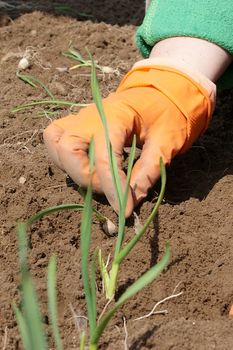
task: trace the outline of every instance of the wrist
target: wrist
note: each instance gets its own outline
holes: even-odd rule
[[[205,89],[211,102],[212,107],[212,111],[213,111],[215,106],[216,100],[216,85],[204,75],[202,74],[198,71],[185,64],[180,60],[169,57],[155,57],[153,58],[145,59],[137,62],[134,64],[133,69],[136,68],[148,66],[155,66],[153,65],[161,66],[165,66],[178,70],[193,79],[199,85]]]
[[[150,58],[167,58],[173,59],[178,62],[179,61],[184,67],[200,73],[213,82],[216,82],[219,78],[225,71],[232,61],[232,55],[225,50],[219,46],[208,41],[201,39],[190,37],[173,37],[161,41],[156,44],[151,51]]]

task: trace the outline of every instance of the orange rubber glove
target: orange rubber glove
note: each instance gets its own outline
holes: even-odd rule
[[[128,197],[126,212],[126,218],[132,213],[133,209],[147,194],[148,189],[153,186],[160,176],[159,160],[161,156],[165,164],[169,164],[172,158],[177,154],[186,151],[201,133],[207,128],[212,112],[212,107],[208,92],[189,76],[173,68],[162,66],[147,66],[136,68],[130,71],[124,78],[116,92],[111,94],[103,100],[105,113],[107,119],[111,143],[117,159],[123,190],[126,182],[126,176],[122,168],[122,156],[123,148],[131,145],[133,134],[137,136],[137,145],[143,148],[140,157],[134,165],[130,182],[131,190]],[[95,169],[93,179],[93,189],[97,192],[104,193],[112,206],[117,212],[117,202],[110,170],[103,126],[94,103],[75,115],[71,115],[53,122],[44,130],[44,139],[50,155],[56,164],[68,174],[75,182],[84,187],[88,186],[89,178],[89,169],[88,150],[90,139],[94,136],[95,148]]]

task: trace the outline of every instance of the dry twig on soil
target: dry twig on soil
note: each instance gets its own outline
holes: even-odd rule
[[[167,314],[168,312],[168,310],[163,310],[155,311],[158,306],[169,300],[177,297],[183,294],[183,291],[176,293],[176,291],[178,287],[180,284],[180,282],[179,282],[174,289],[171,295],[157,302],[149,313],[143,316],[139,317],[133,320],[136,321],[141,320],[145,318],[147,318],[155,314]]]

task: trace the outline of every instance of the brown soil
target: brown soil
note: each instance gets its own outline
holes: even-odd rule
[[[209,349],[228,350],[233,348],[233,320],[228,316],[229,308],[233,301],[232,257],[233,245],[233,106],[232,91],[220,93],[215,114],[207,132],[186,154],[175,159],[168,171],[168,182],[165,200],[154,225],[138,244],[122,267],[119,282],[118,295],[133,281],[162,257],[167,240],[171,244],[172,258],[168,269],[153,283],[125,305],[107,328],[101,341],[101,349],[124,349],[123,315],[126,319],[129,349],[190,350],[200,350]],[[0,263],[0,342],[2,349],[15,349],[22,348],[11,304],[19,301],[19,281],[17,247],[15,225],[17,219],[25,218],[44,208],[62,203],[83,202],[64,174],[55,167],[48,157],[42,138],[42,131],[49,122],[49,117],[37,115],[43,110],[35,109],[17,113],[11,113],[12,107],[32,100],[46,98],[46,94],[41,88],[33,88],[18,79],[16,73],[19,57],[28,47],[33,46],[37,53],[26,73],[39,77],[53,92],[57,98],[86,103],[91,100],[89,70],[82,69],[69,72],[60,72],[57,67],[69,67],[73,62],[61,54],[69,48],[70,41],[84,56],[87,46],[100,64],[118,69],[120,74],[99,75],[103,95],[114,89],[123,75],[139,57],[133,38],[135,27],[143,17],[143,5],[141,1],[66,1],[66,5],[73,3],[73,10],[61,17],[61,1],[29,1],[8,1],[18,8],[6,8],[1,16],[0,41],[1,46],[0,63],[0,91],[1,99],[0,122],[0,196],[1,200]],[[80,274],[80,213],[64,212],[50,216],[34,226],[31,233],[30,260],[46,324],[47,320],[46,297],[46,268],[50,256],[55,252],[58,257],[58,298],[59,322],[65,349],[78,349],[78,333],[71,310],[71,305],[76,314],[86,314],[84,297]],[[106,257],[115,245],[115,237],[107,237],[95,221],[92,229],[94,246],[101,246]],[[167,309],[168,313],[154,315],[140,321],[133,320],[148,313],[158,301],[170,295],[178,284],[177,291],[183,294],[159,306],[158,310]],[[143,223],[150,213],[159,187],[155,187],[137,211]],[[100,199],[93,204],[114,221],[116,216],[106,202]],[[127,235],[133,235],[133,222],[129,219]],[[99,312],[104,304],[104,298],[99,291]],[[58,113],[65,115],[68,109]]]

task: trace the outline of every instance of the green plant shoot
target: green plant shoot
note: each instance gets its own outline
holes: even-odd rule
[[[104,110],[96,74],[96,68],[93,60],[90,54],[89,54],[92,61],[92,80],[91,78],[92,95],[101,119],[104,126],[107,149],[108,149],[109,162],[118,202],[119,212],[118,216],[119,220],[118,233],[113,260],[109,274],[106,270],[102,256],[99,258],[100,266],[107,299],[112,299],[115,293],[117,281],[117,277],[120,266],[124,259],[135,245],[137,242],[146,231],[148,227],[153,220],[163,199],[166,182],[166,171],[162,159],[160,159],[161,181],[161,190],[156,204],[151,214],[143,227],[139,231],[137,235],[123,248],[122,247],[124,237],[125,225],[125,212],[129,188],[130,178],[135,154],[136,144],[136,137],[134,136],[130,154],[128,167],[125,193],[122,192],[121,184],[116,159],[110,142],[107,123],[107,119]]]
[[[109,158],[110,167],[118,201],[119,211],[119,222],[117,239],[112,263],[108,273],[108,271],[100,249],[95,249],[93,253],[91,251],[92,217],[94,213],[100,221],[107,221],[105,217],[92,207],[92,176],[94,168],[94,140],[91,140],[89,147],[90,180],[85,196],[84,204],[73,204],[61,205],[42,210],[31,217],[25,222],[18,223],[17,228],[22,289],[21,293],[22,299],[22,309],[14,306],[16,317],[25,350],[48,350],[48,345],[36,294],[29,269],[27,257],[27,231],[33,223],[54,212],[70,209],[82,211],[81,232],[81,272],[86,301],[89,326],[89,337],[83,330],[80,336],[80,350],[85,350],[87,339],[89,339],[88,350],[97,350],[102,335],[109,322],[123,304],[150,283],[165,269],[169,262],[171,253],[169,244],[167,244],[165,253],[160,261],[137,279],[119,298],[114,304],[111,309],[101,313],[101,319],[97,319],[96,274],[96,266],[97,256],[107,298],[113,299],[117,285],[117,280],[121,265],[125,258],[134,247],[138,241],[146,231],[156,214],[163,198],[166,184],[166,174],[164,162],[160,158],[161,182],[161,190],[157,201],[152,212],[145,223],[128,243],[124,246],[125,220],[125,211],[129,188],[130,178],[134,160],[136,145],[136,137],[134,136],[130,154],[127,175],[126,188],[123,193],[115,156],[109,138],[107,120],[105,115],[96,75],[96,67],[92,57],[90,56],[92,71],[92,88],[93,98],[104,126],[106,142]],[[56,259],[54,255],[50,260],[48,270],[48,283],[47,287],[48,293],[49,314],[53,337],[57,350],[63,350],[63,347],[58,327],[56,283]]]

